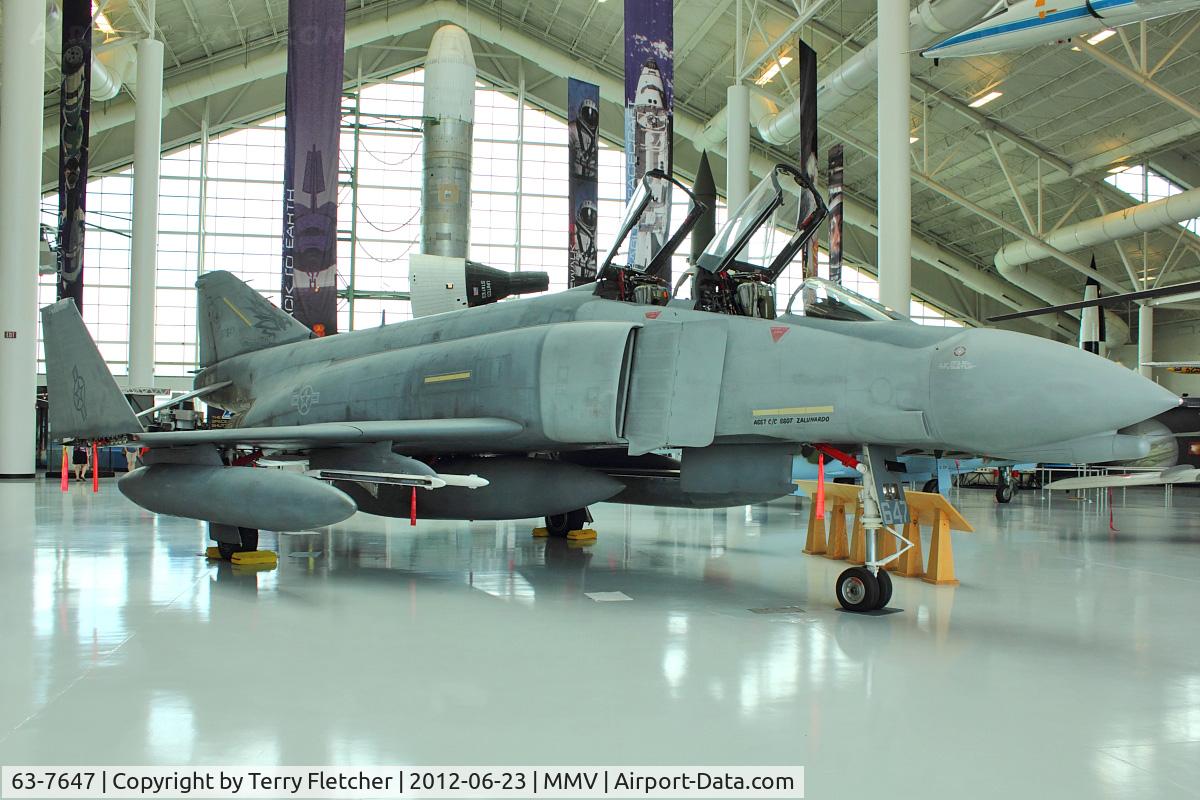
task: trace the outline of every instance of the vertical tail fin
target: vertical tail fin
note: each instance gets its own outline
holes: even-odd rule
[[[41,310],[45,345],[49,408],[49,424],[51,436],[59,440],[67,438],[104,439],[144,431],[107,367],[97,347],[88,332],[73,300],[65,299]]]
[[[310,330],[294,318],[272,304],[256,291],[227,271],[207,272],[197,280],[200,366],[206,367],[231,357],[284,344],[305,340],[312,336]]]

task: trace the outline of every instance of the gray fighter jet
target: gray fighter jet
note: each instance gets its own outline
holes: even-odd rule
[[[1001,330],[927,328],[830,284],[807,283],[797,296],[802,304],[775,319],[772,282],[815,230],[824,211],[798,220],[796,196],[816,193],[803,175],[782,165],[755,190],[697,260],[693,300],[670,299],[653,266],[673,253],[697,215],[690,213],[650,263],[621,266],[623,248],[667,176],[648,172],[594,285],[319,338],[226,271],[199,278],[200,360],[194,395],[237,414],[234,428],[149,433],[135,417],[69,300],[43,308],[52,436],[127,441],[146,447],[141,466],[120,480],[120,491],[149,511],[206,520],[224,556],[257,547],[258,529],[295,530],[334,524],[360,510],[388,516],[445,519],[543,518],[556,536],[586,525],[588,505],[602,501],[700,508],[754,503],[791,493],[791,458],[802,446],[834,444],[863,455],[867,530],[899,525],[905,514],[895,455],[967,453],[1030,461],[1049,451],[1066,460],[1099,461],[1144,452],[1147,442],[1119,431],[1178,404],[1178,397],[1123,367],[1066,345]],[[869,537],[868,563],[838,577],[838,600],[853,611],[885,605],[891,589]],[[1077,399],[1084,395],[1106,398],[1084,414]],[[660,448],[682,448],[678,463],[654,454]],[[794,234],[777,233],[781,213]]]

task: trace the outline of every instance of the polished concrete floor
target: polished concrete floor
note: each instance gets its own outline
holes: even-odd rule
[[[1116,533],[1092,504],[1026,493],[1002,507],[985,491],[963,490],[957,501],[979,532],[954,535],[959,587],[938,587],[898,578],[891,614],[864,617],[838,611],[831,588],[842,564],[800,554],[805,518],[791,499],[764,506],[697,512],[600,505],[595,510],[600,538],[590,549],[530,538],[530,523],[409,523],[360,515],[328,532],[264,537],[281,555],[278,570],[252,573],[199,558],[206,539],[197,522],[151,515],[125,501],[107,480],[99,494],[40,481],[0,485],[0,764],[805,764],[809,796],[972,797],[1200,797],[1200,491],[1178,489],[1171,509],[1153,488],[1116,498]]]

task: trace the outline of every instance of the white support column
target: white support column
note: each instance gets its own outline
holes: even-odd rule
[[[129,348],[129,387],[145,388],[154,386],[154,353],[159,176],[160,172],[163,69],[163,43],[148,37],[137,43],[137,101],[134,125],[134,163]]]
[[[0,240],[3,244],[3,257],[0,261],[0,420],[0,479],[35,477],[36,324],[45,42],[45,5],[27,0],[3,0],[0,34],[0,150],[0,173],[3,177],[3,189],[0,193]],[[69,398],[58,398],[56,402],[72,402]]]
[[[877,0],[878,41],[878,189],[879,229],[877,259],[881,303],[907,315],[910,307],[911,287],[911,192],[909,129],[910,65],[908,3],[900,3],[895,0]]]
[[[731,213],[745,198],[749,191],[750,130],[749,125],[749,90],[746,85],[739,83],[729,87],[727,91],[727,145],[726,154],[727,170],[726,185],[727,207]]]
[[[1145,365],[1154,360],[1153,354],[1154,324],[1154,307],[1147,304],[1139,305],[1138,322],[1138,355],[1139,371],[1141,375],[1149,379],[1153,379],[1153,368]]]

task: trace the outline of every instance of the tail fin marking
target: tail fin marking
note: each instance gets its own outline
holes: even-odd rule
[[[308,339],[313,335],[308,328],[291,316],[271,303],[245,283],[226,271],[205,272],[197,281],[198,301],[200,366],[205,367],[234,356]]]
[[[143,432],[143,428],[106,365],[97,347],[91,338],[73,300],[65,299],[41,310],[45,345],[50,433],[54,439],[102,439]]]

